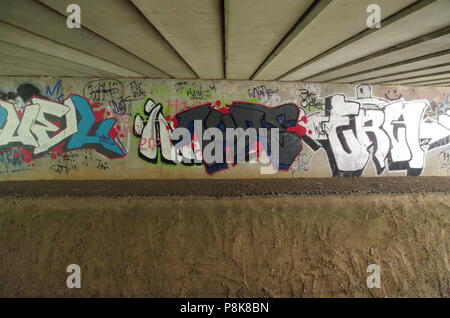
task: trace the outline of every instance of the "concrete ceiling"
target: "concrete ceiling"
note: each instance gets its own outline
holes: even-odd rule
[[[146,77],[151,78],[269,80],[319,82],[356,83],[361,82],[418,85],[450,85],[450,0],[185,0],[1,0],[0,23],[0,76],[30,76],[34,75],[88,77]],[[81,8],[81,29],[66,28],[67,6],[76,2]],[[381,9],[381,28],[369,29],[366,24],[368,4],[378,4]]]

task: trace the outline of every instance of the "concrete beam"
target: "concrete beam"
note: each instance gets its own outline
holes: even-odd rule
[[[420,86],[430,86],[441,87],[450,86],[450,81],[446,81],[442,82],[432,84],[428,84],[422,85]]]
[[[311,11],[307,12],[306,20],[312,14],[311,21],[300,31],[274,58],[264,65],[254,78],[258,80],[272,80],[280,77],[300,65],[302,65],[328,51],[341,46],[343,42],[348,41],[345,43],[354,42],[351,38],[367,30],[366,20],[367,16],[366,10],[368,5],[374,2],[370,0],[348,0],[344,2],[338,1],[333,1],[329,3],[323,2],[327,6],[321,7],[319,12]],[[380,0],[376,2],[383,8],[383,14],[389,15],[393,14],[414,2],[414,0],[402,0],[398,1]],[[372,33],[379,29],[370,29]]]
[[[13,64],[13,65],[0,61],[0,75],[1,77],[6,76],[4,77],[23,76],[38,76],[41,75],[35,71],[37,70],[30,69],[26,69],[26,68],[16,64]]]
[[[440,73],[431,74],[417,78],[410,79],[404,79],[396,81],[392,81],[388,83],[383,83],[383,84],[404,85],[420,84],[425,83],[442,82],[447,79],[450,79],[449,75],[450,75],[448,72],[438,72]]]
[[[318,0],[313,2],[306,12],[301,16],[297,22],[275,48],[270,54],[263,62],[258,68],[252,76],[251,79],[260,79],[262,74],[264,74],[264,70],[290,45],[297,39],[298,35],[304,31],[310,23],[312,23],[320,13],[321,13],[330,5],[331,1],[329,0]],[[262,75],[262,79],[264,79],[264,75]]]
[[[322,81],[337,76],[333,72],[357,63],[363,62],[379,56],[387,54],[405,47],[406,44],[413,45],[413,40],[418,39],[448,26],[448,11],[450,8],[450,4],[447,0],[427,1],[420,1],[405,9],[386,19],[389,23],[386,26],[386,21],[382,21],[382,27],[358,40],[310,64],[304,65],[295,71],[281,77],[284,80]],[[423,41],[428,40],[424,37]],[[420,28],[416,27],[420,24]]]
[[[415,79],[422,78],[428,76],[439,74],[445,74],[450,73],[450,63],[447,63],[432,67],[427,67],[422,69],[418,69],[418,70],[401,73],[387,77],[384,77],[377,79],[365,81],[364,83],[375,84],[389,83],[402,80]]]
[[[0,20],[61,44],[73,49],[77,50],[104,60],[130,70],[136,75],[141,77],[145,76],[157,78],[169,78],[169,76],[146,62],[124,50],[118,46],[85,28],[77,29],[69,29],[66,25],[66,17],[51,9],[41,3],[29,0],[2,0],[2,8]]]
[[[29,60],[42,63],[42,64],[52,66],[57,66],[63,69],[72,71],[75,73],[82,73],[89,77],[99,77],[104,76],[113,77],[114,74],[106,72],[86,66],[81,64],[73,63],[73,62],[56,57],[45,54],[40,52],[25,48],[9,43],[0,40],[0,46],[1,52],[11,55],[15,56],[18,61],[22,59]]]
[[[83,27],[87,28],[106,39],[110,41],[169,75],[178,78],[195,78],[196,76],[187,64],[181,59],[177,53],[148,21],[133,4],[127,1],[117,0],[77,0],[76,3],[81,7],[82,13],[82,23]],[[69,15],[66,11],[67,6],[75,1],[70,0],[38,0],[64,15]]]
[[[75,72],[72,70],[67,70],[58,66],[49,65],[26,59],[19,59],[14,55],[10,55],[0,51],[0,60],[4,63],[17,67],[17,69],[28,69],[32,71],[36,74],[48,74],[48,76],[66,76],[85,77],[89,75],[82,72]]]
[[[220,79],[224,78],[224,69],[223,65],[224,53],[222,31],[223,33],[222,1],[218,0],[198,0],[194,1],[176,0],[131,0],[143,14],[156,28],[169,43],[190,66],[200,78],[211,79]]]
[[[428,55],[448,49],[450,46],[450,28],[445,28],[403,43],[399,45],[383,50],[377,52],[371,55],[345,64],[323,73],[324,74],[312,77],[308,80],[319,82],[326,81],[333,81],[334,78],[378,67],[388,64],[407,61],[424,55]]]
[[[297,21],[305,12],[313,2],[313,0],[300,1],[296,0],[272,1],[274,0],[248,0],[244,1],[236,0],[225,0],[225,5],[228,9],[228,18],[229,24],[227,38],[227,57],[226,61],[227,75],[227,79],[249,79],[255,73],[258,68],[277,46],[280,41],[284,37]]]
[[[439,73],[432,75],[426,76],[419,79],[411,80],[412,79],[397,81],[396,80],[395,84],[408,85],[412,85],[414,84],[419,85],[427,83],[428,84],[443,82],[446,80],[450,80],[449,72],[441,72],[443,73]]]
[[[6,23],[0,21],[0,41],[2,41],[17,45],[31,50],[40,52],[45,54],[88,66],[94,68],[100,69],[104,71],[118,76],[129,77],[142,77],[142,75],[94,56],[90,55],[40,36],[16,27],[10,24]]]
[[[435,65],[450,62],[450,49],[428,54],[413,58],[389,64],[385,64],[371,69],[361,71],[333,79],[330,81],[341,83],[348,83],[363,82],[363,81],[391,75],[404,71],[414,70],[420,68],[432,65]]]

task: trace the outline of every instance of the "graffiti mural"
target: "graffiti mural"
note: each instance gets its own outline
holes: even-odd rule
[[[326,151],[333,176],[360,176],[371,158],[379,175],[387,168],[391,171],[406,171],[407,175],[414,176],[420,175],[424,167],[426,152],[450,143],[450,116],[446,114],[440,116],[438,120],[423,117],[429,103],[425,100],[406,101],[401,98],[394,101],[372,97],[371,86],[361,85],[356,87],[356,98],[348,98],[343,94],[337,94],[325,98],[325,111],[310,116],[309,124],[313,134],[307,143],[316,151],[320,146]]]
[[[222,135],[223,157],[227,154],[227,146],[230,142],[223,135],[227,128],[237,129],[266,128],[270,131],[275,128],[279,130],[278,144],[279,150],[279,159],[278,166],[280,170],[288,170],[302,151],[304,142],[314,153],[322,149],[326,152],[332,176],[361,176],[369,161],[373,162],[379,176],[387,169],[389,172],[404,171],[410,176],[420,175],[424,169],[426,153],[450,143],[450,115],[442,113],[437,120],[424,115],[430,104],[425,100],[406,101],[400,97],[395,100],[373,97],[371,87],[366,85],[356,86],[356,96],[350,99],[344,94],[335,94],[325,97],[322,110],[305,115],[305,108],[312,106],[307,103],[301,106],[291,103],[272,107],[246,102],[234,102],[221,108],[219,103],[207,103],[181,111],[172,117],[163,115],[163,105],[148,100],[144,108],[144,117],[138,114],[134,120],[134,133],[140,137],[139,156],[155,164],[159,159],[165,162],[174,163],[173,155],[175,142],[172,135],[178,127],[189,129],[192,139],[182,152],[192,161],[182,163],[193,164],[195,158],[199,158],[212,139],[204,139],[203,131],[212,128],[217,128]],[[257,136],[254,140],[246,141],[245,153],[246,161],[250,160],[249,153],[262,151],[270,155],[271,151],[270,147],[260,147],[261,136]],[[213,173],[227,168],[230,162],[224,159],[219,163],[205,164],[207,173]],[[314,97],[313,102],[316,110],[322,104]],[[314,95],[302,90],[304,100]],[[238,163],[237,154],[233,155],[232,165]],[[201,123],[196,127],[195,121]]]
[[[277,128],[277,139],[279,154],[277,165],[281,170],[288,170],[294,160],[301,150],[301,135],[306,133],[305,128],[300,125],[298,121],[300,110],[295,104],[286,104],[271,108],[261,105],[244,102],[236,102],[226,107],[219,108],[210,103],[191,108],[178,114],[171,119],[163,116],[161,104],[155,104],[153,100],[147,100],[144,111],[148,118],[144,120],[139,114],[134,119],[135,134],[141,137],[139,153],[142,157],[156,163],[159,149],[161,155],[160,159],[169,162],[173,162],[172,148],[174,144],[172,136],[174,129],[183,128],[189,130],[192,139],[188,146],[188,156],[184,148],[183,156],[192,159],[188,164],[192,164],[194,159],[202,157],[203,152],[213,140],[204,135],[204,130],[215,128],[220,136],[215,141],[219,138],[222,143],[222,156],[226,157],[230,143],[237,144],[242,137],[245,147],[242,153],[235,152],[230,160],[224,158],[206,166],[207,173],[213,173],[228,168],[228,163],[236,164],[244,157],[246,162],[250,160],[249,155],[253,150],[257,152],[264,151],[269,155],[271,154],[271,144],[266,141],[272,139],[272,129]],[[268,129],[267,135],[255,134],[255,138],[246,138],[245,130],[252,129],[259,132],[262,127]],[[236,130],[242,129],[233,140],[227,140],[224,133],[230,128]],[[195,121],[201,124],[196,128]]]
[[[0,91],[0,99],[14,101],[18,109],[22,108],[29,101],[31,97],[42,97],[40,89],[34,85],[29,83],[24,83],[19,85],[15,91],[5,92]]]
[[[24,155],[20,147],[12,147],[5,151],[0,151],[0,173],[10,172],[14,173],[15,172],[26,171],[30,169],[27,167]]]
[[[280,177],[328,177],[450,175],[450,92],[449,88],[337,84],[208,80],[155,80],[139,78],[32,78],[0,78],[0,179],[55,178],[113,178],[202,178],[210,176],[229,178],[252,178],[261,175],[278,173]]]
[[[95,102],[99,102],[106,101],[113,99],[117,100],[118,99],[123,98],[125,89],[123,85],[119,80],[111,79],[107,79],[103,80],[94,80],[86,84],[83,90],[83,96],[88,97],[91,101]]]
[[[276,89],[272,89],[268,88],[264,85],[260,85],[262,86],[253,87],[252,89],[248,89],[248,93],[250,97],[254,98],[263,99],[269,99],[276,95],[278,92],[278,90]]]
[[[207,85],[209,86],[205,87],[204,88],[202,84],[199,88],[188,86],[188,82],[178,82],[176,85],[176,92],[180,94],[181,96],[185,96],[193,100],[199,100],[201,101],[210,100],[214,98],[215,90],[216,90],[215,85]]]
[[[64,98],[64,92],[63,94],[62,89],[63,83],[62,85],[62,80],[58,80],[55,84],[51,86],[47,86],[45,92],[46,97],[53,100],[62,101]]]
[[[88,100],[81,96],[73,94],[63,101],[59,102],[40,97],[30,96],[31,93],[18,95],[28,104],[21,108],[13,101],[0,100],[0,146],[2,150],[19,146],[22,147],[22,154],[28,162],[33,159],[41,157],[51,151],[57,155],[70,151],[80,149],[92,149],[109,158],[121,158],[126,154],[117,136],[117,132],[114,126],[117,120],[113,118],[103,118],[105,110],[94,111]]]

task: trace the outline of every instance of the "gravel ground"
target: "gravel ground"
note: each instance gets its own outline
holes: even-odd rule
[[[37,181],[6,181],[0,182],[0,196],[32,197],[51,196],[65,196],[80,197],[93,196],[116,197],[139,196],[198,196],[223,197],[246,196],[275,195],[303,195],[364,194],[373,193],[377,194],[404,193],[431,193],[435,192],[446,193],[450,192],[450,177],[393,177],[365,178],[324,178],[268,179],[216,180],[140,180],[68,181],[55,180]]]

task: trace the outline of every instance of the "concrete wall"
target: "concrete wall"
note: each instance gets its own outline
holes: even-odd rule
[[[345,84],[316,84],[268,82],[119,79],[20,78],[2,77],[0,81],[0,180],[60,179],[199,178],[320,177],[349,176],[447,175],[450,171],[450,88],[389,86],[357,86]],[[220,129],[258,127],[268,128],[269,134],[274,134],[273,128],[279,128],[279,160],[269,157],[265,151],[256,152],[265,144],[254,144],[249,147],[250,161],[233,164],[174,163],[170,154],[175,152],[170,137],[176,127],[192,128],[193,120],[202,120],[205,128],[216,127]],[[180,150],[187,157],[198,160],[206,143],[195,134],[193,144]],[[272,167],[276,161],[279,167],[278,172]]]

